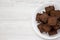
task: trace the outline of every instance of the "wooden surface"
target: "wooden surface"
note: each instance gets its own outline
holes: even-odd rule
[[[32,13],[34,13],[34,12],[38,6],[38,4],[34,4],[30,2],[31,3],[18,2],[17,3],[14,1],[11,2],[7,0],[4,1],[4,0],[0,2],[0,40],[46,40],[44,39],[43,39],[37,35],[34,31],[32,27]],[[57,40],[59,39],[54,39]],[[35,2],[34,1],[34,3],[35,3]]]

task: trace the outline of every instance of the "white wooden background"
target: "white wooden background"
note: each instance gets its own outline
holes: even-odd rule
[[[41,4],[45,2],[42,0],[0,0],[0,40],[46,40],[41,38],[34,32],[34,31],[32,27],[32,14],[36,9],[37,7],[38,9],[39,4]],[[60,40],[58,39],[53,39],[56,40]],[[52,0],[52,1],[53,1],[54,0]]]

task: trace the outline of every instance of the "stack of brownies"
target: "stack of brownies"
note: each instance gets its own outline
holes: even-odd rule
[[[55,10],[55,7],[53,6],[47,6],[49,7],[45,7],[45,12],[41,13],[37,13],[36,18],[36,20],[38,24],[37,26],[41,33],[43,33],[44,32],[50,34],[48,35],[53,35],[57,34],[57,30],[59,30],[60,28],[60,10]]]

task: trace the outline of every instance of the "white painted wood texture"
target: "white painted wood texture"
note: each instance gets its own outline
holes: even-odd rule
[[[23,2],[21,1],[22,2],[18,2],[19,0],[17,2],[13,0],[14,1],[10,0],[7,0],[3,1],[5,0],[0,0],[0,40],[46,40],[41,38],[34,32],[34,31],[32,27],[32,14],[36,9],[38,6],[38,4],[34,4],[37,3],[39,2],[37,1],[36,3],[36,1],[33,3],[31,0],[29,4],[29,0],[28,2],[26,2],[27,0]],[[57,40],[59,39],[54,39]]]

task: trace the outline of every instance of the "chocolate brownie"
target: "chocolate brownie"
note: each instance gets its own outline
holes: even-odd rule
[[[60,17],[60,10],[52,10],[50,13],[51,17],[52,16]]]
[[[45,24],[41,23],[39,25],[38,23],[38,28],[42,34],[44,32],[43,27],[43,25]]]
[[[49,14],[51,12],[49,11],[55,10],[54,6],[47,6],[49,7],[45,7],[46,13]]]
[[[48,21],[48,25],[52,25],[52,26],[57,24],[57,18],[55,17],[49,17]]]

